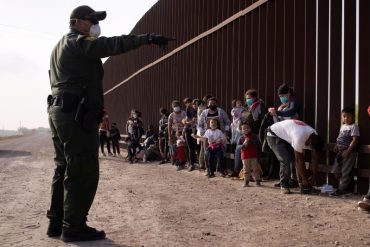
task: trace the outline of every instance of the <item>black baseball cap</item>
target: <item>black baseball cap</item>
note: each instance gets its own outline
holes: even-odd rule
[[[288,94],[290,89],[288,85],[284,83],[284,84],[281,85],[278,89],[278,94]]]
[[[78,7],[73,10],[70,16],[70,19],[82,19],[95,18],[100,21],[105,19],[106,17],[106,11],[96,11],[94,10],[90,7],[86,5],[83,5]]]

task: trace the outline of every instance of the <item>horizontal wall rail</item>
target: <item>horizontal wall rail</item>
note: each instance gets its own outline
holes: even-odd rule
[[[361,148],[370,146],[370,118],[366,112],[369,105],[370,79],[368,71],[370,67],[370,0],[271,0],[267,1],[243,0],[159,0],[139,21],[132,32],[137,34],[153,32],[176,37],[176,41],[170,43],[168,51],[163,51],[154,47],[144,46],[121,55],[110,57],[104,64],[105,75],[103,85],[105,96],[105,107],[109,110],[111,120],[123,130],[131,109],[139,109],[143,114],[143,121],[145,129],[149,124],[158,126],[159,108],[164,107],[170,109],[172,100],[181,100],[186,97],[197,98],[210,94],[216,97],[220,107],[230,112],[232,99],[242,99],[246,90],[254,87],[267,107],[278,106],[280,102],[276,90],[283,82],[293,87],[297,99],[302,103],[299,118],[316,129],[329,143],[335,142],[341,125],[341,107],[350,107],[355,109],[361,134],[359,144]],[[334,152],[326,152],[321,157],[322,172],[318,179],[318,183],[335,182],[331,174],[326,173],[334,160]],[[370,155],[362,150],[358,156],[357,170],[361,172],[357,175],[366,174],[370,167]],[[369,179],[364,176],[357,178],[359,193],[366,193],[369,185]]]
[[[208,36],[229,24],[230,23],[243,16],[249,13],[263,4],[269,1],[270,0],[260,0],[243,10],[235,14],[229,18],[225,20],[216,26],[206,31],[194,38],[185,43],[164,56],[149,64],[140,69],[121,82],[116,85],[110,89],[104,92],[104,95],[106,95],[133,78],[144,71],[154,66],[168,58],[172,56],[196,42]]]

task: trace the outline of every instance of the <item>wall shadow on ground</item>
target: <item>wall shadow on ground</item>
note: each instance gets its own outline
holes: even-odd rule
[[[15,150],[0,150],[0,158],[8,158],[15,157],[30,156],[32,153],[31,152]]]

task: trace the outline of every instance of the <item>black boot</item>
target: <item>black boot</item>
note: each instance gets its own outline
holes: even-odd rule
[[[299,184],[297,180],[295,179],[290,179],[288,183],[289,183],[289,188],[298,188],[299,186]]]
[[[65,242],[86,241],[90,241],[99,240],[105,239],[106,236],[104,231],[99,231],[94,228],[90,227],[86,225],[86,226],[82,228],[83,229],[77,231],[73,230],[66,230],[64,228],[62,234],[61,239]]]
[[[47,232],[48,237],[59,237],[62,233],[62,222],[60,221],[50,220],[49,223],[48,227]]]

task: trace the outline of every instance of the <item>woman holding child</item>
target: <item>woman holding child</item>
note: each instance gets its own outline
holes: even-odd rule
[[[218,122],[218,127],[222,133],[228,132],[230,129],[230,120],[226,112],[222,109],[218,107],[217,103],[218,103],[216,98],[212,97],[213,98],[209,98],[207,103],[208,107],[208,108],[203,111],[200,116],[198,120],[198,126],[197,126],[200,136],[204,135],[207,130],[211,128],[211,120],[217,120]],[[225,175],[226,167],[225,168],[225,163],[223,159],[222,158],[219,162],[218,171],[223,175]],[[225,150],[226,146],[223,146],[223,151]]]
[[[259,99],[257,91],[254,89],[248,89],[245,94],[245,102],[246,110],[242,112],[242,115],[237,124],[237,128],[240,129],[242,123],[247,123],[252,133],[258,135],[261,123],[262,120],[267,111],[263,100]],[[237,144],[235,151],[234,167],[232,172],[231,177],[238,177],[239,173],[241,169],[241,151],[242,145]],[[239,131],[238,139],[240,138],[241,134]]]

